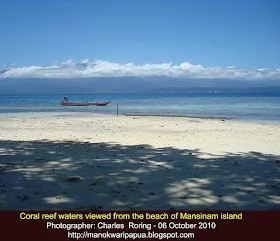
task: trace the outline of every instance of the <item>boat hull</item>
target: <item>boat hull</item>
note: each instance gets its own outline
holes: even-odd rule
[[[101,102],[67,102],[63,101],[59,103],[62,106],[104,106],[108,105],[111,101]]]

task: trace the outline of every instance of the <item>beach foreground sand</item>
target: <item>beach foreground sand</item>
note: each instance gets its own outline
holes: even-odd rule
[[[280,125],[243,122],[230,120],[171,117],[125,116],[94,116],[70,117],[60,116],[56,117],[0,117],[0,209],[32,209],[117,210],[128,209],[137,210],[167,210],[171,209],[200,210],[280,209]]]

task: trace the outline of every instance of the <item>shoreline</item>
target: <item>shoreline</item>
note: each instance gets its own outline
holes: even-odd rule
[[[185,115],[169,114],[122,114],[125,116],[135,116],[158,117],[183,117],[187,118],[204,119],[221,119],[228,120],[232,120],[235,118],[227,117],[223,117],[207,116],[193,116]]]
[[[190,115],[170,114],[148,114],[150,113],[144,114],[133,113],[131,114],[120,114],[117,116],[138,117],[147,117],[176,118],[185,118],[203,120],[219,120],[223,121],[244,122],[248,123],[267,124],[271,124],[280,125],[280,121],[276,120],[268,120],[248,119],[244,119],[231,117],[215,116],[194,116]],[[62,117],[113,117],[118,115],[116,114],[99,113],[89,112],[17,112],[15,113],[0,113],[0,121],[2,117],[3,118],[41,118]]]

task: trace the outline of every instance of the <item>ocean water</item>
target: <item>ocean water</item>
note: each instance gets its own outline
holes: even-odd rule
[[[108,106],[102,107],[95,106],[81,107],[63,107],[57,103],[63,99],[63,95],[0,95],[0,115],[20,113],[40,115],[49,113],[56,114],[70,113],[74,115],[87,114],[93,115],[98,114],[116,115],[116,107],[118,104],[119,114],[144,114],[167,115],[199,116],[202,117],[223,117],[249,121],[272,122],[280,123],[280,95],[271,94],[233,94],[211,93],[203,94],[153,94],[141,95],[135,94],[81,95],[67,95],[70,101],[74,100],[91,101],[108,100],[112,101]]]

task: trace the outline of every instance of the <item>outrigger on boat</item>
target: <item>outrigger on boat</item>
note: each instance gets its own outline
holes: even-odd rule
[[[107,105],[112,102],[110,101],[98,101],[94,102],[86,101],[69,101],[67,97],[64,97],[64,100],[58,103],[63,106],[105,106]]]

